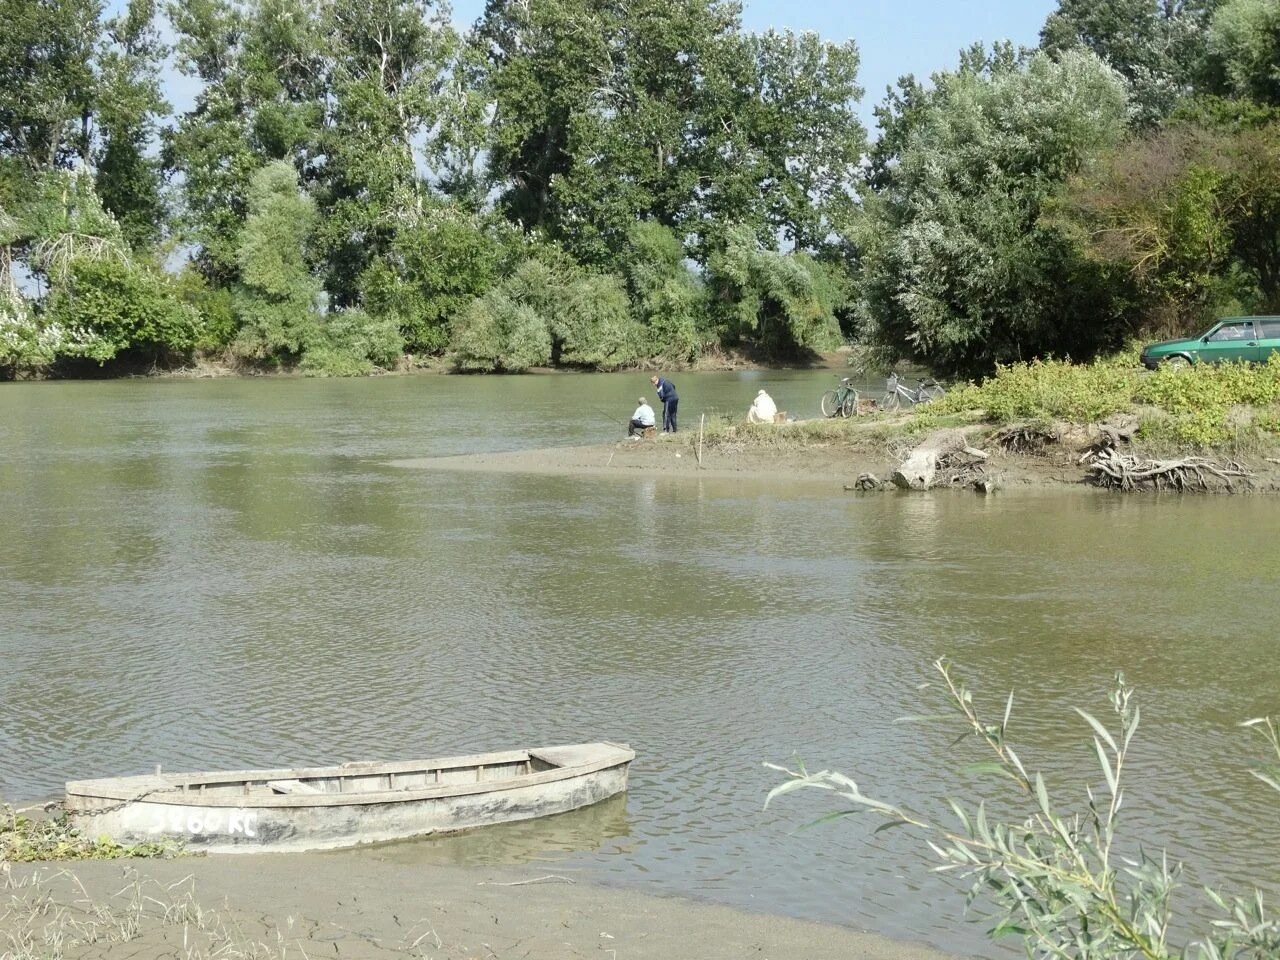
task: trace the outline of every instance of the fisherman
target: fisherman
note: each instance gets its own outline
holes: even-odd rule
[[[674,433],[678,431],[676,426],[678,398],[675,387],[669,380],[656,376],[651,377],[651,382],[655,387],[659,401],[663,403],[663,433]]]
[[[638,433],[642,434],[647,429],[655,427],[655,412],[644,397],[638,399],[639,405],[630,419],[628,431],[628,437],[633,437]]]
[[[760,389],[748,412],[747,418],[750,423],[774,423],[778,411],[776,404],[765,390]]]

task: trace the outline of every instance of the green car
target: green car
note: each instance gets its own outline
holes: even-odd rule
[[[1187,366],[1195,363],[1246,362],[1266,362],[1272,353],[1280,352],[1280,317],[1236,317],[1222,320],[1198,338],[1162,341],[1145,346],[1140,358],[1143,365],[1151,370],[1163,365],[1174,366]]]

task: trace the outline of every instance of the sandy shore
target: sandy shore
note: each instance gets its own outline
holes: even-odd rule
[[[915,441],[875,433],[882,422],[854,428],[846,437],[825,441],[786,434],[796,426],[779,427],[776,437],[765,435],[706,444],[699,455],[696,432],[584,446],[548,448],[390,461],[392,467],[440,471],[601,477],[678,477],[814,484],[850,490],[861,475],[870,474],[886,482]],[[1090,485],[1079,447],[1054,444],[1035,453],[1012,453],[992,445],[981,464],[983,476],[995,479],[1001,488],[1096,488]],[[1280,493],[1280,457],[1263,456],[1266,451],[1236,460],[1252,475],[1246,480],[1216,484],[1211,474],[1208,493]],[[972,489],[967,482],[950,487],[957,491]]]
[[[23,932],[37,939],[58,924],[64,929],[63,955],[130,958],[173,956],[374,958],[405,955],[443,960],[560,960],[585,956],[615,960],[737,960],[741,958],[887,960],[946,960],[940,953],[849,929],[594,886],[551,864],[511,867],[426,866],[389,862],[372,850],[300,856],[254,855],[112,862],[14,866],[0,908],[0,956]],[[76,945],[74,932],[91,930],[98,942]],[[29,886],[33,877],[46,877],[40,887]],[[29,912],[24,905],[40,902],[44,908]]]
[[[870,473],[885,481],[900,462],[883,443],[854,444],[842,443],[768,446],[744,444],[720,444],[705,447],[699,464],[695,432],[637,442],[624,440],[616,443],[441,457],[395,460],[389,464],[394,467],[442,471],[600,477],[677,477],[811,483],[839,489],[854,483],[861,474]],[[1041,486],[1080,485],[1081,471],[1051,460],[1004,456],[995,453],[988,466],[1009,486]]]

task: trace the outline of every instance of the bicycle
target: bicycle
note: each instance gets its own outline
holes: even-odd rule
[[[887,380],[887,392],[880,404],[881,410],[898,410],[904,399],[910,404],[925,404],[941,398],[946,394],[944,388],[931,378],[917,379],[917,389],[913,390],[903,385],[898,374],[894,371]]]
[[[852,378],[845,377],[840,379],[840,388],[826,391],[821,398],[820,407],[824,417],[831,418],[838,415],[847,418],[854,415],[857,410],[859,396],[857,391],[852,385]]]

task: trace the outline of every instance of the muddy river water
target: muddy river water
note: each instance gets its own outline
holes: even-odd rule
[[[601,441],[617,435],[648,380],[639,374],[510,378],[406,377],[345,382],[251,380],[0,385],[0,795],[13,802],[58,794],[64,779],[135,772],[417,757],[592,739],[627,740],[638,752],[627,799],[551,822],[387,848],[384,856],[421,864],[543,858],[598,882],[843,923],[958,950],[982,949],[981,925],[963,917],[962,900],[929,871],[917,838],[855,819],[796,829],[830,807],[814,795],[761,804],[777,778],[760,763],[793,759],[849,772],[869,793],[935,811],[942,796],[996,788],[961,771],[976,755],[953,743],[956,726],[894,723],[905,714],[937,713],[938,701],[919,688],[936,656],[950,656],[994,712],[1015,689],[1013,734],[1064,797],[1099,776],[1074,704],[1104,712],[1111,674],[1122,668],[1137,688],[1144,718],[1134,753],[1127,819],[1133,834],[1187,859],[1196,880],[1234,886],[1253,879],[1280,894],[1280,800],[1246,774],[1263,745],[1235,724],[1280,707],[1280,502],[1265,497],[1123,497],[1057,490],[996,495],[854,496],[825,483],[444,473],[388,466],[393,459]],[[830,373],[684,375],[677,378],[685,430],[704,409],[744,410],[763,381],[784,409],[810,415]]]

